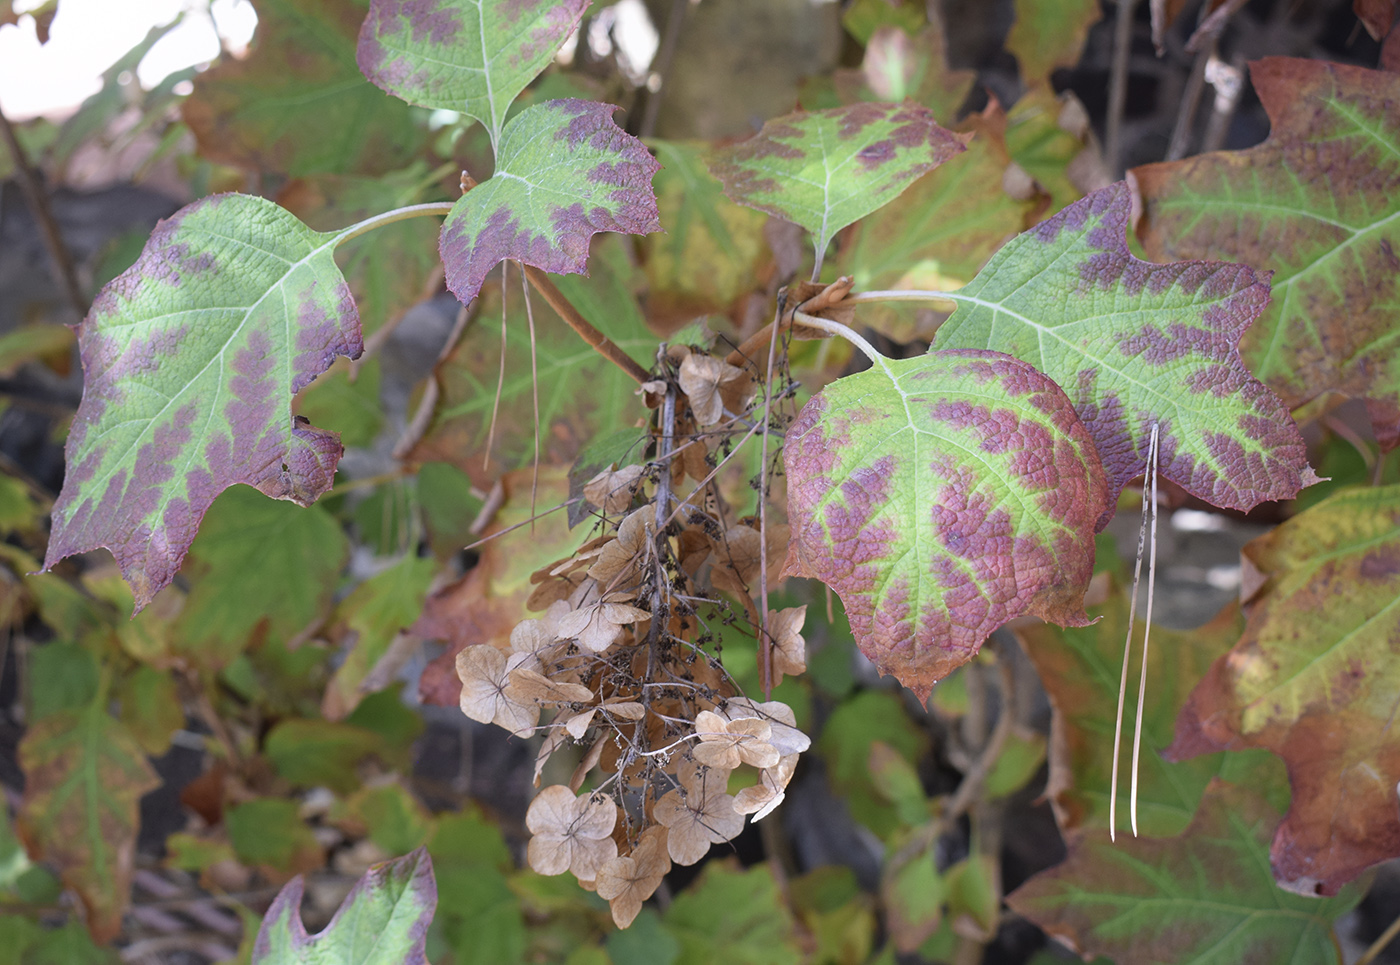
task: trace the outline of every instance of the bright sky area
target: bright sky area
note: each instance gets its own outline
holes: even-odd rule
[[[233,51],[246,47],[256,24],[256,14],[248,0],[62,0],[52,25],[49,42],[40,46],[32,17],[21,17],[19,24],[0,27],[0,106],[11,120],[18,121],[40,115],[58,118],[71,113],[85,98],[101,89],[100,75],[146,36],[153,27],[168,24],[183,14],[182,22],[151,49],[138,67],[135,79],[148,89],[175,71],[210,61],[219,53],[221,40]],[[38,6],[41,0],[15,0],[14,9],[21,13]]]

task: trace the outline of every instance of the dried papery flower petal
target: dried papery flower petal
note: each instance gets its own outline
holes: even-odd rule
[[[605,546],[597,561],[589,570],[589,576],[604,586],[615,589],[630,585],[635,581],[635,572],[640,561],[645,559],[655,524],[655,510],[650,507],[644,507],[627,516],[619,526],[616,538]]]
[[[538,722],[540,710],[537,704],[517,700],[507,693],[510,672],[528,655],[512,655],[513,665],[505,654],[492,645],[477,645],[464,648],[456,657],[456,670],[463,684],[460,699],[460,708],[465,715],[476,721],[496,724],[520,736],[528,736]]]
[[[749,594],[757,591],[760,572],[760,541],[757,529],[742,523],[729,528],[722,537],[713,541],[714,555],[711,579],[714,587],[740,594]],[[767,570],[770,590],[776,586],[790,539],[790,527],[785,524],[770,523],[767,527]]]
[[[539,703],[580,703],[591,701],[594,696],[590,689],[579,684],[554,680],[531,669],[521,668],[510,673],[505,695],[520,703],[532,701]]]
[[[600,709],[611,716],[634,721],[642,719],[645,715],[646,709],[642,703],[629,700],[608,700],[603,703]]]
[[[600,867],[596,883],[597,894],[609,901],[613,918],[619,928],[627,928],[637,916],[644,901],[654,893],[671,866],[671,862],[667,852],[667,829],[655,825],[644,830],[630,855],[611,859]]]
[[[613,746],[612,742],[601,739],[595,739],[583,758],[572,773],[569,784],[570,789],[575,792],[580,788],[589,771],[597,765],[605,750]]]
[[[624,627],[651,617],[648,612],[622,603],[598,602],[578,609],[559,620],[558,630],[562,638],[576,639],[580,647],[595,653],[601,653],[622,638]]]
[[[516,653],[536,653],[553,645],[557,639],[544,620],[536,619],[527,619],[522,621],[513,628],[510,637],[511,650]]]
[[[599,509],[605,516],[615,516],[627,510],[641,483],[645,469],[641,465],[629,465],[616,470],[605,470],[596,475],[584,486],[583,493],[585,500]]]
[[[692,353],[681,362],[677,380],[690,402],[691,410],[698,424],[704,426],[715,424],[724,417],[724,400],[721,395],[721,386],[730,383],[752,382],[743,370],[714,357]],[[731,396],[736,398],[743,393],[739,392]]]
[[[716,782],[707,780],[702,790],[692,790],[684,794],[674,789],[657,801],[653,811],[653,818],[668,829],[667,846],[671,859],[679,865],[694,865],[709,849],[710,845],[730,840],[739,834],[745,819],[734,808],[734,799]]]
[[[791,754],[783,756],[777,765],[761,771],[758,784],[741,790],[735,795],[735,808],[742,814],[752,814],[751,820],[755,822],[766,816],[780,804],[785,796],[785,789],[792,777],[799,755]]]
[[[735,697],[727,700],[717,712],[724,718],[731,721],[747,718],[759,718],[768,722],[772,730],[768,741],[783,755],[798,754],[810,748],[810,738],[796,727],[795,715],[790,707],[779,701],[756,703],[748,697]]]
[[[798,607],[768,612],[768,632],[773,637],[772,664],[774,673],[773,686],[781,683],[784,674],[798,675],[806,671],[805,641],[800,632],[805,622],[806,604]]]
[[[637,393],[642,395],[647,408],[654,409],[659,407],[663,403],[667,388],[667,382],[660,380],[651,380],[640,385]]]
[[[583,712],[572,716],[564,722],[564,728],[567,733],[576,740],[582,740],[588,729],[596,713],[597,708],[590,708]]]
[[[731,770],[744,763],[760,768],[771,767],[778,763],[780,755],[768,740],[771,730],[768,722],[757,717],[730,721],[710,711],[703,711],[696,717],[695,726],[700,741],[692,748],[694,759],[705,766]]]
[[[603,863],[616,856],[616,845],[611,836],[617,814],[617,806],[610,799],[588,795],[577,797],[566,786],[553,785],[541,791],[532,802],[526,816],[527,827],[533,835],[526,850],[530,867],[541,874],[554,875],[570,870],[579,880],[592,880]]]
[[[566,739],[564,732],[554,728],[546,736],[537,754],[534,768],[533,783],[535,787],[539,787],[541,780],[542,772],[548,761],[558,749],[565,745]]]

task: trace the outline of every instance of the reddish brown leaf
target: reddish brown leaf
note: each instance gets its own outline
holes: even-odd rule
[[[1396,707],[1394,682],[1400,675],[1400,486],[1340,492],[1245,547],[1246,563],[1257,570],[1260,588],[1243,637],[1231,652],[1217,660],[1183,709],[1169,756],[1180,759],[1211,750],[1261,747],[1277,753],[1286,762],[1293,791],[1292,804],[1274,839],[1271,856],[1276,876],[1285,887],[1305,893],[1332,894],[1371,864],[1400,855],[1400,816],[1395,793],[1400,777],[1400,737],[1392,728]]]

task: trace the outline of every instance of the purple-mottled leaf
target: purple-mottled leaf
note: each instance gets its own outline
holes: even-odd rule
[[[413,104],[462,112],[484,123],[495,146],[499,144],[508,106],[548,64],[579,22],[590,0],[373,0],[359,37],[357,60],[362,72],[379,87]]]
[[[303,877],[297,876],[281,889],[265,916],[252,952],[252,965],[426,965],[426,936],[437,902],[437,888],[427,848],[419,848],[403,858],[374,865],[357,881],[326,928],[314,936],[309,936],[301,919],[300,906],[303,893]]]
[[[938,126],[931,110],[908,101],[902,104],[864,103],[810,113],[798,112],[769,121],[754,138],[717,153],[709,165],[731,199],[799,225],[813,234],[817,251],[824,252],[834,233],[892,200],[921,175],[964,150],[964,139]]]
[[[475,297],[487,273],[504,259],[513,258],[544,270],[559,273],[586,273],[590,237],[601,230],[643,234],[660,230],[656,200],[650,181],[660,167],[641,142],[612,123],[612,105],[574,99],[553,100],[525,109],[507,124],[498,148],[496,174],[460,197],[443,224],[440,243],[448,288],[465,304]]]
[[[158,226],[135,265],[102,290],[79,335],[86,387],[67,442],[67,479],[55,506],[45,569],[67,556],[102,547],[111,550],[141,609],[175,576],[206,510],[222,490],[244,482],[270,496],[307,505],[330,487],[342,449],[338,436],[292,416],[290,398],[342,355],[357,357],[362,347],[359,321],[351,294],[333,259],[336,235],[313,231],[277,205],[259,198],[234,194],[210,197],[186,207]]]
[[[1121,182],[1090,195],[1004,245],[972,282],[950,296],[958,310],[937,332],[937,349],[986,349],[1005,352],[1029,362],[1064,387],[1094,441],[1107,476],[1112,504],[1124,484],[1145,469],[1152,423],[1160,423],[1160,474],[1214,505],[1245,511],[1262,501],[1291,498],[1317,478],[1308,465],[1303,441],[1284,404],[1245,368],[1237,349],[1242,334],[1268,303],[1268,279],[1242,264],[1196,261],[1154,265],[1131,256],[1125,241],[1130,206],[1128,188]]]
[[[882,363],[829,385],[806,405],[786,435],[785,456],[792,538],[788,572],[821,579],[841,596],[859,647],[875,664],[926,699],[934,684],[974,655],[988,634],[1017,615],[1030,614],[1068,627],[1087,624],[1081,601],[1093,569],[1093,525],[1106,508],[1106,485],[1090,438],[1061,388],[1026,363],[994,351],[953,351]]]

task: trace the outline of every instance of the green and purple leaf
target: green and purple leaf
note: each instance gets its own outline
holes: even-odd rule
[[[1400,444],[1400,111],[1400,74],[1318,61],[1273,57],[1252,63],[1249,75],[1273,126],[1267,141],[1246,151],[1222,152],[1134,169],[1132,174],[1143,197],[1144,213],[1137,230],[1150,257],[1235,258],[1273,271],[1274,302],[1242,342],[1242,355],[1258,375],[1294,408],[1329,390],[1365,400],[1377,439],[1388,449]]]
[[[1301,962],[1338,965],[1342,960],[1332,922],[1355,906],[1363,894],[1359,888],[1326,900],[1287,894],[1276,887],[1268,871],[1267,843],[1278,824],[1277,812],[1253,791],[1218,781],[1211,784],[1191,825],[1174,838],[1129,838],[1114,844],[1101,835],[1085,836],[1071,843],[1069,856],[1063,864],[1034,876],[1006,899],[1012,908],[1085,957],[1102,955],[1120,963],[1249,963]]]
[[[1177,723],[1176,741],[1167,752],[1173,760],[1222,749],[1264,748],[1284,759],[1293,793],[1288,813],[1274,838],[1270,856],[1277,879],[1284,887],[1307,894],[1332,894],[1371,865],[1400,855],[1400,816],[1396,804],[1396,786],[1400,779],[1400,736],[1393,727],[1400,662],[1400,486],[1343,490],[1244,547],[1246,590],[1253,604],[1244,633],[1231,651],[1217,659],[1190,698]]]
[[[1063,625],[1085,625],[1082,597],[1093,569],[1093,525],[1107,507],[1106,486],[1091,439],[1061,388],[1025,363],[993,351],[952,351],[884,363],[829,385],[805,406],[786,436],[785,456],[792,538],[788,572],[820,579],[840,595],[859,647],[880,668],[926,699],[935,683],[972,658],[993,629],[1027,613]]]
[[[490,133],[492,145],[499,145],[507,111],[514,99],[542,72],[579,22],[590,0],[373,0],[359,36],[357,62],[364,75],[382,89],[410,103],[426,107],[459,111],[482,122]]]
[[[141,796],[161,784],[137,741],[122,724],[107,714],[105,688],[99,688],[92,701],[82,708],[60,710],[32,724],[18,746],[18,762],[25,777],[25,793],[18,817],[19,829],[34,857],[50,863],[79,897],[85,909],[88,928],[98,942],[109,942],[122,931],[122,917],[129,900],[134,868]]]
[[[307,934],[300,909],[304,885],[301,875],[291,880],[278,894],[266,914],[252,951],[252,965],[424,965],[426,961],[426,937],[437,901],[437,890],[430,858],[423,847],[402,858],[374,865],[357,881],[325,929],[313,936]]]
[[[651,180],[660,167],[642,142],[620,130],[612,121],[615,106],[576,99],[560,99],[529,107],[511,119],[500,140],[495,175],[461,196],[442,226],[440,245],[448,288],[465,304],[475,297],[489,271],[508,257],[553,273],[586,273],[590,237],[601,231],[643,234],[661,230]]]
[[[211,69],[194,75],[194,92],[183,103],[182,116],[194,134],[199,154],[206,159],[261,172],[280,172],[294,177],[338,173],[379,174],[400,168],[414,157],[428,137],[409,106],[386,96],[365,83],[355,63],[355,38],[364,17],[364,0],[258,0],[258,28],[247,58],[223,57]]]
[[[1246,266],[1215,262],[1147,263],[1130,255],[1125,239],[1130,207],[1128,187],[1121,182],[1090,195],[1004,245],[971,283],[949,296],[958,309],[937,332],[936,349],[991,349],[1024,359],[1064,388],[1093,439],[1107,476],[1112,506],[1125,482],[1144,472],[1153,422],[1160,425],[1160,475],[1214,505],[1244,511],[1263,501],[1291,498],[1317,479],[1307,462],[1303,440],[1283,403],[1245,368],[1237,350],[1239,339],[1268,303],[1268,281]]]
[[[757,136],[715,154],[709,168],[724,185],[725,194],[737,202],[799,225],[813,234],[817,252],[823,252],[836,232],[894,199],[920,176],[964,150],[964,138],[940,127],[929,109],[907,101],[903,104],[863,103],[811,113],[799,112],[768,121]]]
[[[363,347],[355,302],[332,257],[336,236],[313,231],[277,205],[259,198],[235,194],[210,197],[186,207],[158,226],[135,265],[102,290],[78,337],[87,382],[67,443],[67,477],[53,512],[53,529],[44,568],[66,557],[101,547],[111,550],[141,609],[174,578],[206,510],[224,488],[243,482],[270,496],[308,505],[330,487],[342,449],[339,438],[292,416],[291,397],[343,355],[356,357]]]

